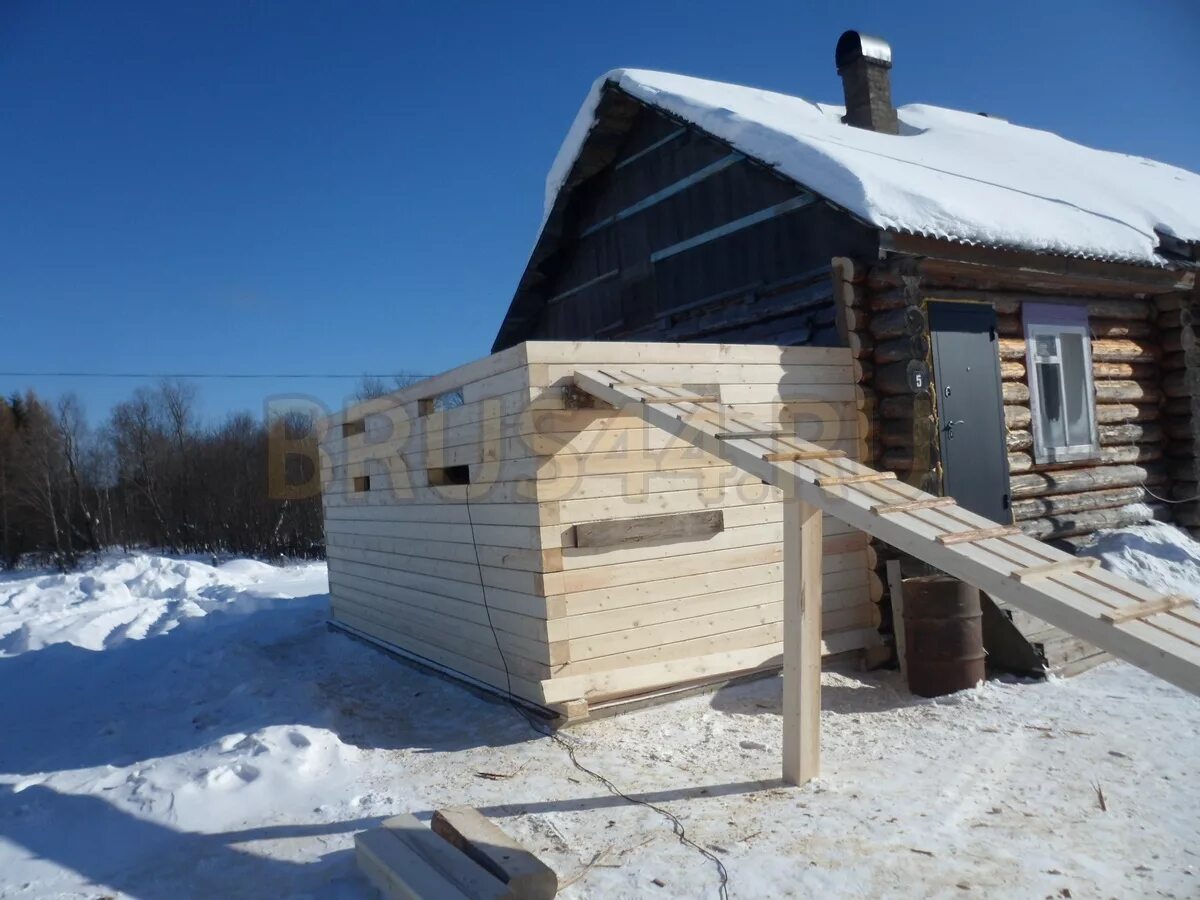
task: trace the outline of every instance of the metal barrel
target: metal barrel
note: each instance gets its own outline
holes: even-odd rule
[[[949,576],[938,575],[904,579],[904,629],[909,690],[920,696],[934,697],[973,687],[985,678],[985,654],[983,640],[981,600],[979,590]]]

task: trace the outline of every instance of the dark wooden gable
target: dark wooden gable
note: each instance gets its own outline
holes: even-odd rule
[[[705,133],[610,87],[602,96],[596,123],[548,221],[493,348],[499,350],[525,339],[589,339],[740,341],[798,344],[835,342],[829,283],[829,259],[839,255],[873,255],[879,247],[875,231],[785,177]]]

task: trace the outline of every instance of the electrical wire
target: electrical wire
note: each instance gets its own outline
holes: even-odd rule
[[[610,779],[579,762],[574,744],[566,740],[554,729],[542,722],[538,722],[526,708],[518,702],[512,691],[511,674],[492,619],[471,513],[469,497],[465,505],[476,564],[479,576],[485,613],[506,678],[506,696],[513,709],[522,716],[533,731],[550,739],[564,749],[575,768],[602,784],[611,794],[629,803],[642,806],[656,812],[670,822],[673,832],[681,844],[694,850],[715,865],[719,879],[718,895],[723,900],[728,900],[728,872],[723,863],[716,855],[687,837],[685,827],[680,819],[668,810],[647,801],[629,795],[618,788]]]
[[[1181,499],[1168,499],[1157,494],[1147,486],[1143,484],[1142,489],[1148,494],[1155,499],[1165,503],[1172,504],[1190,503],[1200,501],[1200,495],[1189,498]]]

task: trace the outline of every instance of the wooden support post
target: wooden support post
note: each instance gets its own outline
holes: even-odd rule
[[[784,784],[799,785],[818,777],[820,748],[822,559],[822,513],[819,508],[798,499],[784,500],[784,653],[783,680],[783,778]]]
[[[904,618],[904,590],[901,564],[898,559],[887,560],[886,567],[893,621],[893,630],[898,663],[903,681],[907,685],[908,666]]]

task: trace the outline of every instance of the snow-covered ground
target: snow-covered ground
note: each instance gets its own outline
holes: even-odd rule
[[[542,856],[561,876],[564,897],[717,896],[716,867],[679,842],[658,814],[619,799],[571,765],[562,747],[536,735],[513,711],[325,628],[326,578],[323,564],[274,567],[245,560],[214,566],[152,556],[113,557],[72,576],[21,573],[0,580],[0,897],[363,897],[371,894],[353,866],[352,835],[395,812],[474,804]],[[1200,701],[1123,664],[1110,664],[1071,680],[1037,684],[993,683],[935,702],[911,697],[893,673],[825,673],[823,778],[803,790],[779,785],[780,680],[757,681],[571,729],[580,760],[638,796],[669,808],[727,866],[732,897],[1108,897],[1200,895],[1200,786]],[[1106,561],[1128,574],[1200,587],[1200,547],[1148,525],[1098,548]]]

